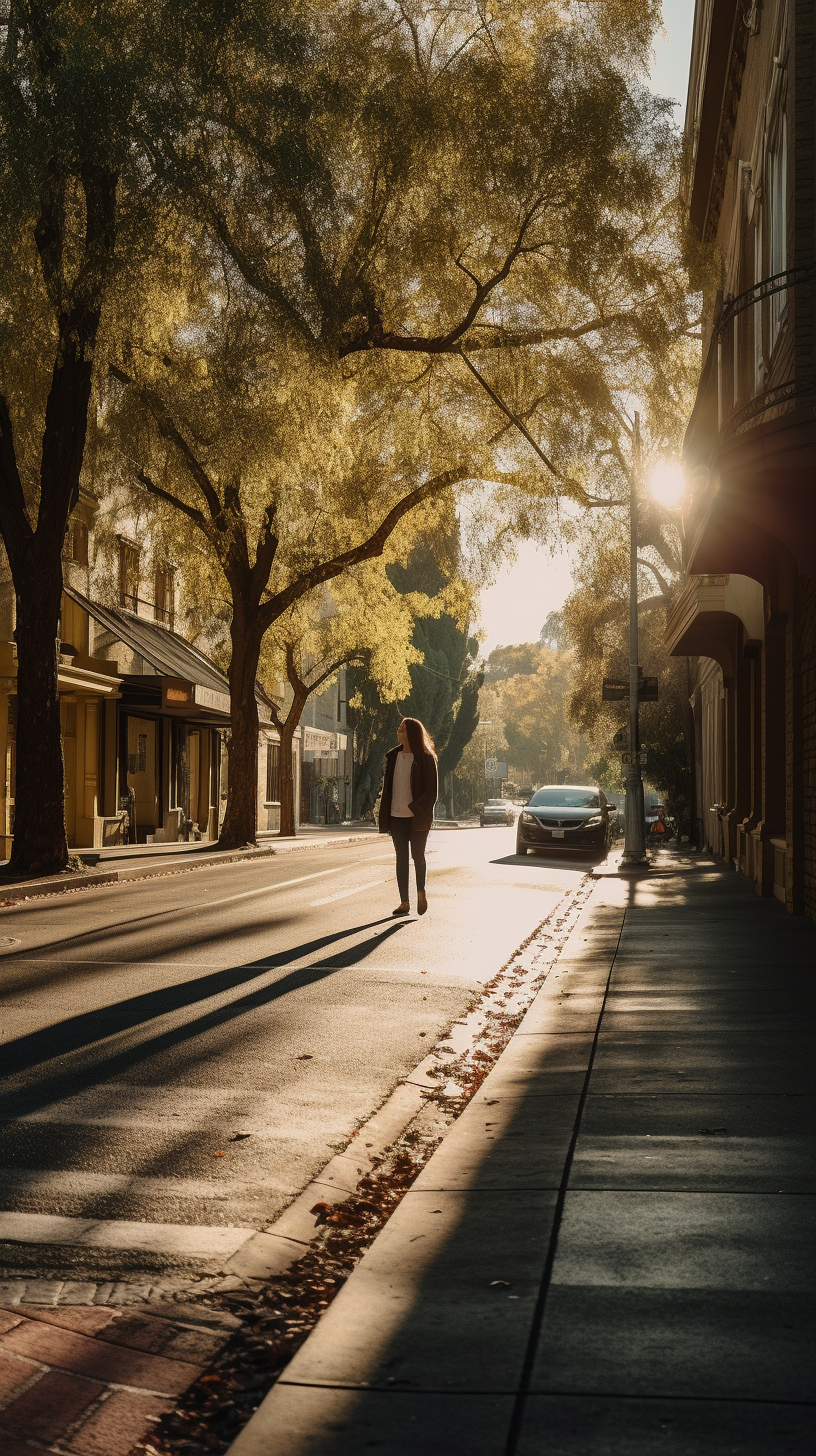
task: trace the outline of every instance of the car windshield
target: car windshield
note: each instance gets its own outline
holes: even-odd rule
[[[587,789],[564,786],[550,786],[538,790],[532,797],[530,801],[530,807],[589,808],[600,808],[600,799],[598,793]]]
[[[501,799],[487,799],[487,806],[494,806],[503,807],[507,805],[508,801]]]

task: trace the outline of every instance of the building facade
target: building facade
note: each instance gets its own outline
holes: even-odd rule
[[[705,658],[693,703],[698,748],[698,814],[708,843],[756,883],[759,894],[776,895],[793,912],[816,916],[816,215],[816,92],[813,0],[698,0],[694,28],[687,123],[686,201],[692,226],[721,256],[723,287],[706,305],[703,327],[703,369],[683,452],[691,486],[685,521],[688,579],[667,625],[670,651]]]
[[[302,744],[302,772],[300,792],[300,821],[315,824],[338,824],[353,818],[353,753],[352,736],[347,723],[347,686],[346,669],[341,667],[335,681],[308,700],[301,718]]]
[[[114,576],[94,570],[94,521],[100,503],[84,490],[69,522],[64,553],[58,685],[61,711],[67,836],[70,849],[111,847],[117,844],[217,840],[226,808],[230,714],[229,680],[200,645],[193,645],[176,627],[192,625],[183,613],[173,565],[152,558],[149,541],[139,544],[134,529],[117,537]],[[5,770],[0,781],[0,857],[10,856],[15,821],[16,691],[16,649],[14,641],[14,595],[7,567],[0,575],[0,753]],[[269,758],[281,748],[270,710],[283,701],[271,700],[259,685],[256,692],[259,716],[257,823],[261,833],[280,829],[280,802],[270,802]],[[294,745],[296,784],[299,776],[300,733]]]

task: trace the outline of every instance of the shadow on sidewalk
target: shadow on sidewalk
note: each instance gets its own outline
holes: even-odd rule
[[[467,1452],[469,1456],[622,1456],[811,1453],[816,1446],[816,1410],[811,1402],[816,1304],[816,1164],[814,1160],[813,1034],[816,926],[789,919],[780,905],[758,899],[747,881],[711,863],[692,874],[666,863],[659,879],[601,881],[581,922],[506,1051],[233,1449],[234,1456],[355,1456],[371,1447],[395,1456]]]

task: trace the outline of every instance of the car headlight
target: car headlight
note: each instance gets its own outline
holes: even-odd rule
[[[536,816],[526,810],[522,812],[521,817],[522,821],[528,823],[536,823]]]
[[[603,823],[603,815],[598,814],[585,821],[584,826],[586,828],[595,827]]]

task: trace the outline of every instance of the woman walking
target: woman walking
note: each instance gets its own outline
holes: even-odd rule
[[[397,731],[398,745],[387,753],[379,816],[379,833],[390,832],[396,852],[396,869],[400,903],[392,914],[396,916],[409,914],[409,845],[415,868],[417,891],[417,910],[420,916],[427,911],[425,846],[431,826],[438,790],[437,760],[432,740],[420,720],[409,717],[403,719]]]

